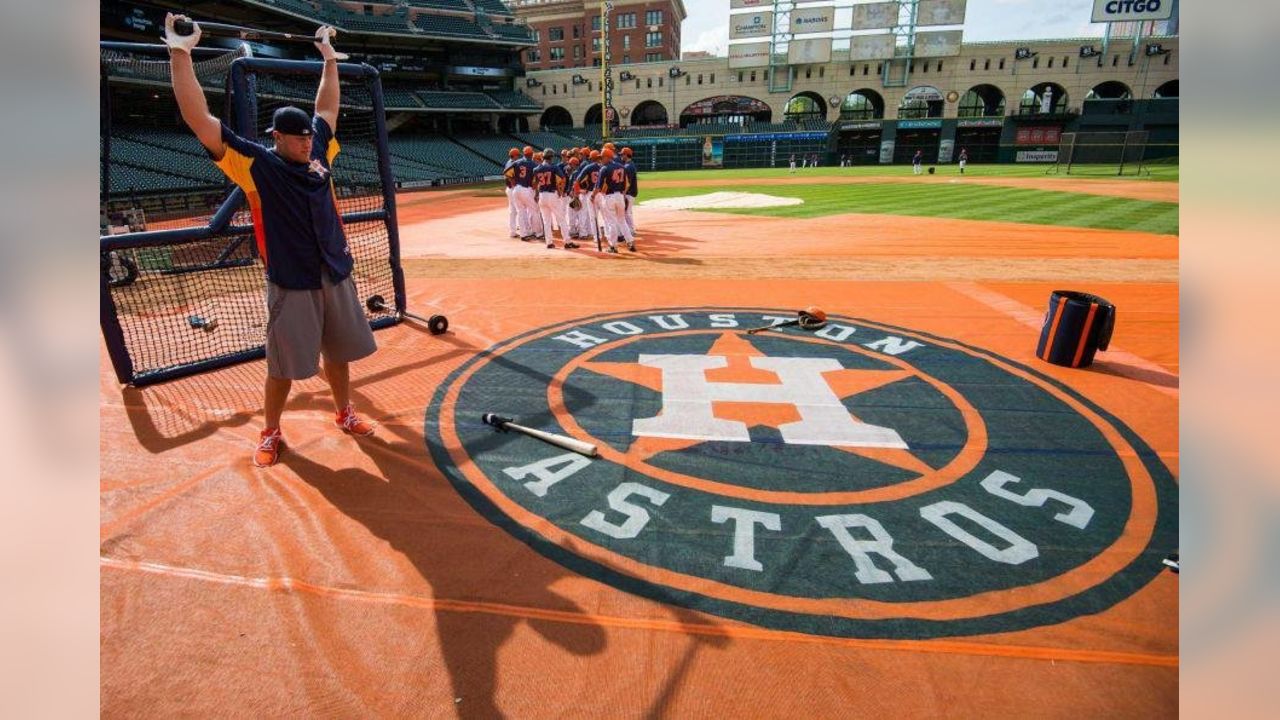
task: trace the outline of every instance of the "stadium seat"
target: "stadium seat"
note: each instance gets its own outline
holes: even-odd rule
[[[437,109],[497,109],[501,107],[497,102],[484,93],[476,92],[422,91],[417,91],[416,94],[426,107]]]
[[[428,13],[418,13],[413,20],[413,26],[423,33],[432,35],[461,36],[483,38],[490,37],[476,23],[454,16],[439,15]]]

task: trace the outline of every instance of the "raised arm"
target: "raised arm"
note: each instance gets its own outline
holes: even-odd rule
[[[167,13],[165,21],[165,34],[161,39],[170,49],[171,81],[182,118],[200,142],[216,160],[220,160],[226,152],[222,138],[220,121],[210,113],[204,93],[195,74],[191,53],[201,37],[201,31],[197,23],[192,22],[192,33],[186,36],[178,34],[173,25],[177,19],[191,20],[186,16]]]
[[[330,26],[322,26],[317,31],[315,44],[325,63],[315,102],[315,114],[323,119],[329,125],[331,132],[336,133],[340,102],[340,81],[336,61],[348,59],[349,56],[334,49],[330,41],[337,33],[336,29]]]

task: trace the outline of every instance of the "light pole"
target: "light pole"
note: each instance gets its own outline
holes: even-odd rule
[[[672,94],[671,107],[671,115],[675,117],[675,124],[679,127],[679,116],[676,112],[676,80],[686,74],[678,66],[674,66],[669,69],[668,73],[670,81]],[[671,119],[669,116],[669,124],[671,124]]]

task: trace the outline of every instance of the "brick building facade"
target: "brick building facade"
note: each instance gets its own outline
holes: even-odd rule
[[[518,18],[526,21],[538,44],[522,53],[522,61],[528,70],[550,70],[599,66],[602,57],[599,46],[600,6],[599,0],[514,0],[509,3]],[[681,25],[687,14],[682,0],[612,0],[613,9],[610,18],[611,63],[615,66],[649,62],[669,62],[680,58]]]

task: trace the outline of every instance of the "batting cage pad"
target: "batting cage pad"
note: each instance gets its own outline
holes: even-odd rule
[[[232,188],[212,217],[193,226],[101,236],[101,327],[116,375],[122,384],[143,385],[264,357],[266,332],[265,269],[256,244],[252,215],[241,189]],[[371,297],[394,298],[393,306],[363,303],[373,329],[395,324],[406,307],[396,228],[394,183],[390,167],[382,92],[378,71],[366,65],[340,64],[341,106],[336,135],[341,151],[331,164],[335,195],[354,262],[353,277],[361,302]],[[230,66],[229,125],[248,140],[270,143],[267,132],[274,110],[286,104],[312,111],[323,63],[239,57]]]

